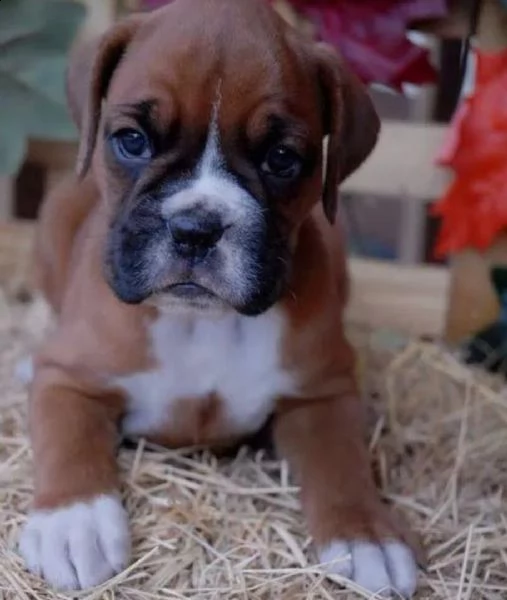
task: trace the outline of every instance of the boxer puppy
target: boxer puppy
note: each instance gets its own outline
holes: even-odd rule
[[[120,572],[129,562],[129,526],[119,493],[120,483],[115,455],[118,435],[141,436],[172,447],[195,444],[228,445],[254,432],[272,417],[275,443],[301,485],[302,505],[322,564],[373,592],[392,587],[408,598],[416,587],[416,560],[403,531],[382,502],[373,480],[364,436],[362,409],[354,376],[354,356],[343,332],[343,313],[347,297],[345,257],[335,220],[338,184],[361,164],[374,147],[380,124],[366,92],[331,49],[299,37],[261,0],[176,0],[157,12],[130,17],[72,57],[68,80],[69,103],[81,135],[77,174],[48,197],[41,212],[36,253],[39,285],[57,315],[57,325],[36,358],[30,392],[30,432],[35,464],[35,500],[19,545],[28,568],[59,589],[89,588]],[[324,161],[323,138],[329,139]]]

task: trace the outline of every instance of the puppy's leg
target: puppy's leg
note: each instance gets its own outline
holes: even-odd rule
[[[35,465],[35,493],[34,506],[20,539],[19,549],[30,571],[43,577],[53,586],[60,589],[73,589],[88,588],[103,582],[124,568],[129,558],[130,541],[127,517],[119,497],[119,484],[115,454],[117,438],[116,422],[121,411],[119,398],[90,392],[53,367],[36,372],[30,400],[30,433]]]
[[[351,579],[364,589],[374,593],[388,593],[393,589],[408,598],[415,592],[417,569],[414,554],[404,538],[403,532],[379,497],[370,469],[368,451],[364,439],[360,401],[352,391],[335,397],[309,400],[287,400],[281,403],[275,423],[275,437],[279,450],[288,460],[301,486],[302,502],[311,533],[318,547],[320,559],[329,572]]]

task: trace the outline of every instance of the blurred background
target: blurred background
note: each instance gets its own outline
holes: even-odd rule
[[[384,305],[392,305],[392,293],[416,305],[406,322],[420,321],[415,333],[433,333],[444,328],[449,338],[458,339],[483,327],[498,315],[500,296],[491,279],[491,267],[507,264],[507,244],[504,240],[507,208],[507,0],[268,0],[283,17],[308,36],[334,44],[370,90],[383,123],[381,138],[372,157],[342,188],[341,212],[352,254],[362,261],[352,263],[362,297],[385,297]],[[172,0],[0,0],[0,243],[14,262],[16,244],[28,253],[29,242],[21,243],[29,234],[45,191],[73,170],[77,137],[66,108],[63,77],[68,51],[76,38],[100,34],[116,20],[129,12],[151,10]],[[391,270],[379,270],[372,261],[389,261]],[[368,300],[359,309],[368,312]]]

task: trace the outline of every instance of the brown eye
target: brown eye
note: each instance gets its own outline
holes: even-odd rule
[[[152,156],[152,150],[150,142],[146,135],[139,131],[132,129],[123,129],[113,135],[112,141],[115,152],[118,158],[123,161],[136,161],[136,162],[149,160]]]
[[[262,170],[269,174],[282,179],[293,179],[300,174],[302,166],[302,159],[295,151],[288,147],[283,145],[275,145],[268,152],[262,166]]]

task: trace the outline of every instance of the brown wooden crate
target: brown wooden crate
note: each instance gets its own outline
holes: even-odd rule
[[[449,280],[449,271],[446,267],[423,266],[403,266],[396,262],[351,258],[349,262],[351,277],[351,296],[347,311],[347,319],[352,323],[373,328],[389,329],[419,336],[441,337],[445,327]]]

